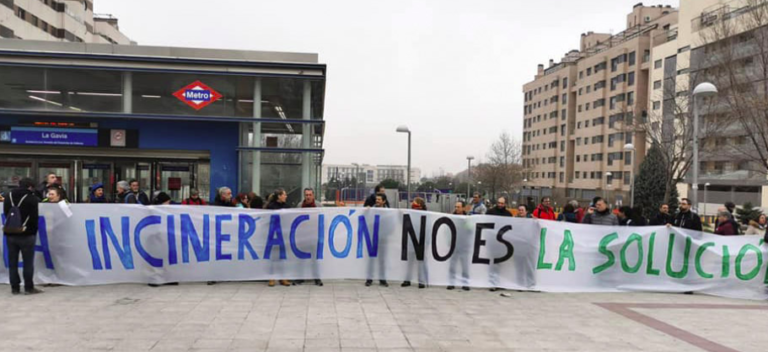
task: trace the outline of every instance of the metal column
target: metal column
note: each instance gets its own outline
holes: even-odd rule
[[[255,78],[253,100],[253,117],[255,121],[253,124],[253,130],[251,143],[251,147],[257,148],[261,146],[261,122],[257,122],[262,118],[261,100],[262,102],[261,78]],[[264,197],[266,194],[261,191],[261,151],[255,150],[252,153],[252,180],[251,185],[252,191]]]
[[[132,72],[123,72],[123,87],[122,91],[123,95],[123,112],[128,114],[132,113]]]
[[[302,187],[305,188],[312,187],[311,178],[311,173],[313,158],[312,154],[305,151],[302,155]],[[304,81],[303,97],[302,120],[311,120],[311,81]],[[312,127],[309,123],[302,126],[302,148],[306,150],[311,148]]]

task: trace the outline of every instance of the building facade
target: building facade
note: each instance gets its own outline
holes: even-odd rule
[[[397,165],[379,165],[357,164],[341,165],[343,164],[328,164],[323,166],[322,179],[322,183],[326,184],[335,180],[340,181],[357,179],[358,180],[364,180],[366,186],[371,187],[386,180],[392,180],[406,184],[407,166]],[[415,184],[421,181],[421,172],[419,168],[411,167],[411,183]]]
[[[102,15],[94,14],[93,0],[0,0],[0,38],[48,41],[77,42],[127,45],[134,44],[128,37],[119,30],[118,19],[110,15]]]
[[[677,10],[670,7],[656,6],[648,7],[638,3],[627,17],[627,29],[615,35],[589,32],[581,35],[580,49],[568,52],[558,64],[551,60],[548,68],[540,65],[535,79],[523,86],[525,106],[524,116],[523,165],[527,171],[523,196],[537,202],[541,197],[551,196],[561,203],[570,198],[587,201],[596,196],[607,197],[610,202],[628,205],[633,176],[646,152],[646,139],[642,129],[638,129],[636,121],[648,119],[648,88],[651,66],[651,38],[677,22]]]
[[[317,54],[263,52],[30,41],[24,40],[1,40],[0,48],[0,190],[5,192],[24,176],[41,180],[49,172],[57,173],[72,202],[86,201],[90,185],[103,183],[108,196],[114,196],[116,181],[138,179],[145,192],[167,191],[176,202],[186,197],[193,187],[199,189],[202,196],[212,200],[216,189],[225,185],[235,192],[254,192],[265,196],[282,187],[289,193],[289,203],[299,203],[304,187],[318,187],[323,155],[325,78],[326,66],[318,62]]]

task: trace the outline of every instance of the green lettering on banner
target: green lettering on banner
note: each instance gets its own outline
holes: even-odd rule
[[[695,270],[699,276],[706,279],[710,279],[714,277],[714,275],[704,271],[701,265],[701,258],[706,251],[708,247],[716,246],[714,242],[707,242],[698,248],[695,258]]]
[[[538,261],[537,266],[537,270],[548,269],[552,269],[552,263],[545,263],[544,259],[546,251],[546,235],[547,229],[542,227],[540,234],[540,244]]]
[[[739,252],[736,259],[736,276],[741,280],[746,281],[754,279],[758,275],[763,262],[762,252],[759,248],[752,244],[745,244]],[[757,265],[749,272],[745,275],[742,271],[742,262],[748,251],[755,251],[757,258]]]
[[[688,272],[689,258],[692,241],[690,237],[686,236],[686,241],[685,243],[683,263],[682,268],[678,271],[673,271],[672,266],[673,252],[675,244],[675,234],[670,232],[666,264],[666,273],[669,277],[681,279],[681,278],[685,278]]]
[[[649,246],[648,257],[647,262],[648,262],[646,274],[648,275],[659,276],[661,270],[653,268],[653,262],[655,246],[655,240],[656,234],[654,231],[650,236],[649,242]]]
[[[623,246],[620,253],[620,258],[622,270],[627,273],[637,273],[642,265],[643,259],[643,249],[642,238],[639,234],[633,233],[627,240]],[[626,252],[629,246],[633,242],[637,242],[637,250],[638,254],[637,258],[637,262],[634,266],[630,267],[626,259]]]
[[[574,243],[572,235],[569,230],[565,230],[563,242],[560,247],[560,251],[558,261],[555,268],[556,271],[561,271],[562,267],[566,258],[569,263],[568,270],[571,271],[575,271],[576,265],[574,254]]]
[[[609,268],[615,264],[615,257],[613,253],[607,248],[610,243],[618,238],[618,234],[614,232],[602,238],[599,244],[599,252],[607,257],[607,261],[605,263],[593,268],[593,274],[597,274]]]
[[[721,277],[726,279],[729,275],[730,269],[730,257],[729,248],[727,245],[723,245],[722,266]]]

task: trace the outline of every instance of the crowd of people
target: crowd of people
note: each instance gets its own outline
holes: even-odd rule
[[[469,202],[459,201],[455,204],[453,215],[481,215],[526,218],[596,225],[621,226],[667,226],[699,231],[703,229],[701,217],[693,211],[690,200],[682,197],[678,213],[672,215],[668,204],[662,204],[654,216],[647,220],[643,215],[643,208],[622,206],[612,210],[607,201],[600,197],[595,197],[589,205],[582,207],[576,200],[570,201],[558,215],[552,206],[550,197],[543,197],[539,205],[532,207],[520,204],[514,213],[508,207],[505,197],[498,198],[493,206],[487,205],[479,193],[475,193]],[[23,272],[24,294],[34,294],[42,292],[33,283],[33,262],[38,222],[38,204],[68,202],[67,194],[56,174],[51,173],[39,184],[28,178],[21,179],[18,186],[4,198],[0,195],[6,220],[3,231],[7,238],[10,279],[12,294],[20,294],[22,280],[18,272],[19,256],[24,262]],[[151,197],[142,191],[138,180],[117,181],[115,198],[111,200],[106,197],[103,184],[97,183],[90,187],[86,203],[117,203],[147,205],[165,205],[174,204],[167,192],[155,191]],[[253,192],[240,193],[235,196],[229,187],[222,187],[217,189],[212,206],[254,209],[278,210],[290,208],[286,191],[281,188],[275,190],[265,201]],[[729,202],[719,209],[714,233],[726,236],[743,234],[741,227],[734,217],[735,204]],[[744,235],[764,235],[768,242],[768,218],[762,213],[758,218],[750,220]],[[391,207],[383,188],[380,184],[365,201],[364,207],[385,208]],[[303,194],[303,199],[298,208],[320,208],[313,189],[307,187]],[[204,206],[209,205],[196,189],[192,189],[189,196],[180,203],[190,206]],[[423,263],[419,263],[418,288],[427,288],[426,271]],[[417,197],[412,201],[410,208],[414,210],[427,211],[427,204],[423,198]],[[303,284],[303,280],[268,280],[268,287],[276,286],[278,282],[284,286]],[[373,263],[369,263],[369,271],[365,286],[371,286],[373,282]],[[464,281],[463,290],[471,290],[466,283],[467,269],[463,268]],[[390,285],[385,279],[380,279],[379,284],[386,287]],[[402,287],[412,286],[409,279],[401,283]],[[454,265],[452,261],[451,266],[451,276],[455,279]],[[317,278],[315,284],[323,287],[323,282]],[[446,287],[449,291],[455,289],[454,285]],[[209,281],[212,286],[216,281]]]

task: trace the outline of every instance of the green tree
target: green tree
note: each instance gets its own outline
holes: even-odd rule
[[[665,159],[660,146],[655,143],[650,148],[643,162],[641,163],[639,172],[635,180],[635,204],[643,207],[644,211],[644,216],[649,217],[654,216],[662,204],[667,203],[670,208],[670,212],[674,212],[678,205],[678,193],[676,187],[671,188],[669,196],[669,200],[665,202],[666,190],[664,186],[668,177],[665,164]]]
[[[399,189],[403,188],[403,190],[405,186],[400,184],[401,183],[397,181],[392,179],[385,179],[379,184],[381,185],[386,189]]]
[[[762,210],[759,208],[755,208],[751,202],[747,202],[743,204],[742,208],[736,208],[735,213],[736,211],[736,217],[739,223],[744,224],[748,224],[750,220],[757,220],[762,213]]]

